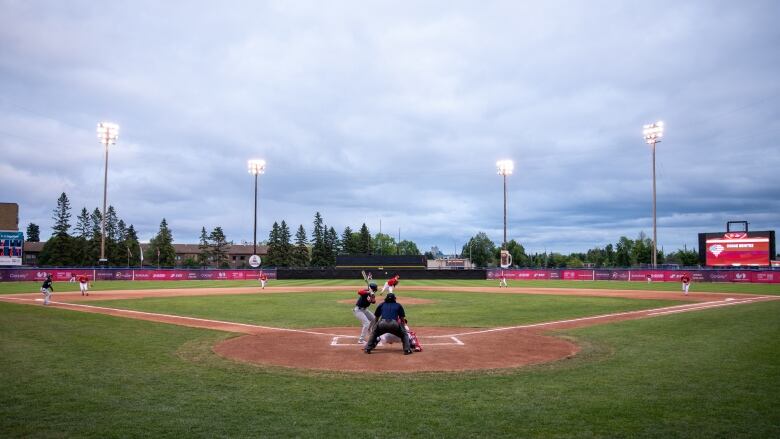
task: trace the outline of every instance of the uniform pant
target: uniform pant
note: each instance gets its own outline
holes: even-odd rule
[[[384,334],[390,333],[399,337],[402,341],[404,351],[411,351],[410,344],[408,335],[403,325],[402,325],[396,320],[380,319],[377,323],[375,328],[365,348],[367,351],[375,348],[378,343],[379,337]]]
[[[80,282],[80,290],[82,294],[88,294],[88,283],[82,282]]]
[[[44,296],[44,305],[48,305],[49,302],[52,294],[51,290],[46,288],[41,288],[41,292]]]
[[[688,293],[688,292],[690,284],[688,283],[683,283],[682,286],[682,290],[686,296]]]
[[[355,317],[361,322],[362,328],[360,337],[359,342],[361,343],[365,341],[369,334],[369,330],[370,326],[374,321],[375,319],[374,315],[365,308],[355,307],[353,310]]]
[[[386,290],[389,290],[389,293],[393,293],[393,286],[390,285],[386,282],[383,287],[380,293],[380,294],[384,294]]]

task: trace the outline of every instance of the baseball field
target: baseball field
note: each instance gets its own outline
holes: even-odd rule
[[[361,327],[351,311],[362,281],[273,281],[263,290],[251,281],[95,282],[89,296],[81,296],[75,283],[56,283],[51,305],[43,307],[37,283],[0,283],[0,437],[650,437],[780,437],[780,285],[695,283],[689,296],[683,296],[677,283],[539,281],[510,283],[510,288],[500,288],[492,281],[406,281],[395,291],[424,349],[406,357],[398,344],[380,345],[370,356],[363,353],[357,340]]]

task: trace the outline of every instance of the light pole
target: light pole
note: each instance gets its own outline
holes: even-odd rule
[[[657,237],[656,214],[656,144],[660,142],[664,131],[664,124],[661,120],[652,124],[644,125],[643,130],[644,139],[647,144],[652,145],[652,175],[653,179],[652,186],[652,204],[653,226],[653,233],[652,266],[655,270],[657,263]]]
[[[105,146],[104,186],[103,206],[103,210],[101,222],[101,252],[99,262],[103,263],[107,262],[105,255],[105,227],[106,217],[107,195],[107,177],[108,159],[109,145],[115,145],[118,138],[119,128],[118,124],[107,122],[100,122],[97,126],[97,136],[101,144]]]
[[[498,174],[503,176],[503,193],[504,197],[503,208],[503,240],[502,249],[506,250],[507,238],[507,176],[512,174],[514,167],[513,160],[501,160],[497,161]]]
[[[258,181],[258,175],[263,174],[265,171],[266,164],[265,160],[259,159],[252,159],[248,161],[248,167],[249,173],[254,175],[254,223],[253,246],[253,255],[257,254],[256,248],[257,238],[256,240],[257,230],[257,203]]]

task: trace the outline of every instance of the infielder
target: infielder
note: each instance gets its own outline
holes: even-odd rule
[[[88,284],[89,280],[87,275],[82,274],[78,276],[78,280],[80,288],[81,294],[83,296],[88,296]]]
[[[261,272],[259,279],[261,285],[261,289],[264,289],[268,279],[267,275],[265,273]]]
[[[375,320],[374,316],[368,309],[372,303],[375,303],[375,294],[377,290],[377,285],[374,283],[370,283],[368,288],[362,289],[357,292],[359,297],[353,310],[355,317],[361,322],[362,328],[358,343],[364,344],[368,335],[370,327]]]
[[[384,295],[385,291],[389,290],[390,295],[394,293],[394,289],[397,285],[399,281],[400,277],[399,273],[394,275],[394,276],[386,281],[380,293],[380,295]]]
[[[44,296],[44,305],[48,305],[53,291],[52,278],[51,274],[47,274],[45,280],[41,286],[40,291]]]
[[[690,281],[691,281],[690,277],[686,272],[681,278],[682,286],[682,290],[684,294],[684,295],[688,295],[688,293],[690,285]]]

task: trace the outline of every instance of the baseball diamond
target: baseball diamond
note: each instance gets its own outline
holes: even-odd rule
[[[256,289],[226,288],[113,291],[84,296],[73,293],[61,293],[49,305],[58,308],[231,332],[246,335],[229,339],[215,346],[214,351],[219,355],[250,363],[306,369],[351,372],[423,372],[513,368],[571,358],[579,353],[579,347],[571,341],[553,336],[549,331],[713,309],[780,299],[776,296],[737,294],[692,293],[684,298],[690,303],[633,311],[612,313],[523,325],[489,328],[415,327],[427,351],[402,362],[383,360],[361,355],[356,342],[360,331],[352,327],[339,327],[298,329],[266,326],[178,315],[122,309],[119,301],[112,307],[93,305],[89,303],[106,299],[117,300],[161,297],[212,296],[243,294],[269,294],[321,292],[325,290],[348,290],[352,287],[330,287],[269,287],[260,292]],[[590,297],[619,297],[640,300],[670,298],[668,292],[622,290],[514,288],[501,288],[501,294],[560,295]],[[495,293],[496,288],[418,286],[415,290],[436,292]],[[0,295],[0,300],[17,303],[36,304],[41,300],[34,294]],[[389,354],[398,349],[381,343],[374,353]],[[435,301],[408,298],[409,303],[436,305]]]

